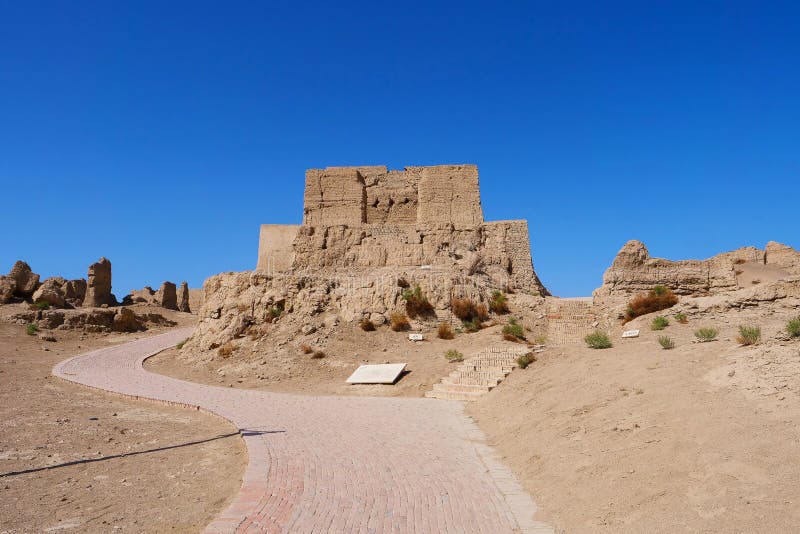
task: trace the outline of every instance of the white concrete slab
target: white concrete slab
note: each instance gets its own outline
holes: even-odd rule
[[[407,363],[399,363],[397,364],[384,364],[362,365],[347,379],[347,383],[354,384],[393,384],[406,367]]]
[[[639,337],[640,331],[641,330],[638,329],[634,330],[624,331],[622,335],[622,338],[634,338]]]
[[[420,341],[424,340],[424,335],[421,333],[410,333],[409,336],[409,340],[414,341]]]

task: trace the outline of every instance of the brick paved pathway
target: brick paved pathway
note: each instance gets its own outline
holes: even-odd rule
[[[133,397],[201,408],[225,418],[240,428],[249,456],[241,490],[230,505],[207,527],[206,532],[344,532],[478,532],[492,534],[507,532],[553,532],[548,526],[530,519],[537,508],[507,469],[495,460],[479,429],[464,415],[462,403],[429,399],[341,397],[312,397],[200,385],[144,371],[142,361],[190,336],[192,329],[181,329],[114,347],[105,348],[68,359],[55,367],[52,374],[76,383]]]

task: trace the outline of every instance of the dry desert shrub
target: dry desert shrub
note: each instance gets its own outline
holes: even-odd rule
[[[651,324],[651,330],[662,330],[669,325],[669,321],[666,317],[660,316],[656,316],[653,320]]]
[[[375,331],[376,329],[375,325],[374,324],[371,320],[364,318],[366,319],[362,319],[359,323],[359,327],[364,331]]]
[[[718,333],[718,329],[710,327],[705,327],[699,329],[694,332],[695,337],[701,342],[708,342],[716,340]]]
[[[410,286],[409,282],[403,277],[401,277],[397,279],[397,283],[398,287],[402,288],[406,288],[410,287]]]
[[[230,341],[222,345],[217,350],[218,355],[223,358],[228,358],[237,348],[236,344]]]
[[[688,318],[687,314],[682,312],[679,312],[675,314],[675,318],[679,323],[683,324],[687,324],[688,322]]]
[[[300,350],[305,354],[310,354],[314,352],[313,348],[308,345],[309,344],[304,343],[300,345]]]
[[[390,329],[396,332],[406,331],[410,329],[410,324],[406,315],[399,313],[392,313],[390,317]]]
[[[409,289],[403,290],[402,297],[406,302],[406,314],[411,318],[432,316],[435,311],[425,295],[423,295],[420,286],[416,285],[413,290]]]
[[[445,355],[446,359],[451,362],[459,362],[463,361],[464,357],[462,353],[454,349],[451,349],[447,351],[446,350]]]
[[[597,332],[592,333],[585,336],[584,340],[590,348],[595,349],[604,349],[612,347],[612,343],[608,335],[602,332],[597,331]]]
[[[740,345],[747,346],[752,345],[758,343],[761,337],[761,331],[760,327],[756,326],[739,326],[739,336],[737,337],[737,341]]]
[[[449,340],[454,339],[455,335],[452,329],[450,323],[443,322],[439,324],[437,331],[437,337],[441,339]]]
[[[326,356],[324,352],[320,350],[317,350],[316,352],[315,350],[311,356],[312,359],[322,359]]]
[[[795,318],[788,321],[786,329],[790,337],[800,337],[800,316]]]
[[[490,311],[497,314],[505,314],[509,312],[509,309],[507,303],[507,298],[505,294],[499,291],[493,291],[489,307]]]
[[[678,297],[669,289],[663,286],[655,286],[652,290],[645,294],[639,295],[633,298],[629,304],[626,313],[626,320],[630,320],[636,317],[669,308],[675,305],[678,301]]]
[[[518,365],[521,369],[525,369],[532,363],[536,361],[536,356],[531,351],[527,353],[519,356],[516,361]]]
[[[503,339],[514,342],[521,342],[525,340],[525,334],[523,326],[518,323],[516,318],[512,317],[509,320],[508,324],[503,327],[502,331]]]
[[[489,315],[485,306],[481,304],[477,304],[470,299],[464,298],[453,298],[451,301],[451,309],[453,314],[462,321],[466,330],[470,332],[474,332],[480,330],[482,322],[488,319]]]
[[[675,347],[675,343],[670,337],[666,336],[659,336],[658,339],[659,344],[660,344],[663,349],[668,350],[672,349]]]

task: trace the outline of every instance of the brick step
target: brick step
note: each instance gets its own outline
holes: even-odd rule
[[[485,392],[478,393],[468,392],[453,392],[433,391],[425,392],[425,397],[431,398],[435,398],[444,400],[465,401],[469,402],[474,401],[481,397]]]
[[[442,392],[455,392],[462,393],[466,392],[485,393],[491,390],[491,387],[471,384],[467,385],[462,384],[460,385],[455,385],[438,383],[433,385],[433,391]]]
[[[445,378],[460,379],[483,380],[502,380],[508,374],[504,373],[494,373],[471,370],[458,370],[451,373]]]
[[[446,377],[441,380],[441,384],[450,386],[467,385],[472,385],[492,388],[497,386],[503,378],[482,379],[459,377]]]
[[[516,366],[506,365],[504,366],[470,366],[463,368],[464,371],[471,372],[482,372],[500,374],[506,375],[510,373]]]

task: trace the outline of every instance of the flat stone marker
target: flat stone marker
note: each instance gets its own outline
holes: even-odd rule
[[[398,364],[384,364],[362,365],[347,379],[347,383],[354,384],[393,384],[406,367],[407,363],[400,363]]]
[[[640,331],[641,330],[638,329],[634,330],[624,331],[622,335],[622,338],[634,338],[639,337]]]
[[[424,340],[424,335],[420,333],[410,333],[409,336],[409,340],[414,341],[420,341]]]

